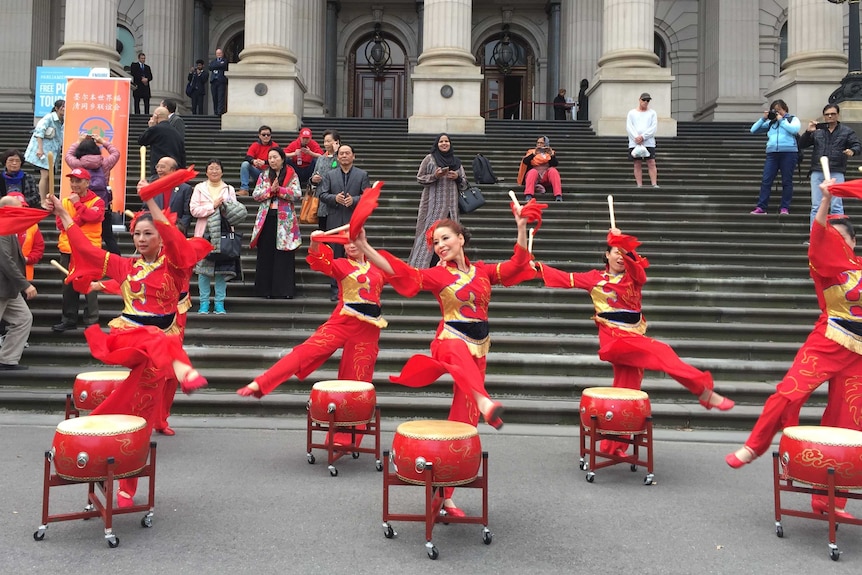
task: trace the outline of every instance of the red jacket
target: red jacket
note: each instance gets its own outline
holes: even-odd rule
[[[259,139],[249,146],[245,160],[245,161],[252,162],[257,159],[267,162],[269,151],[273,148],[277,148],[278,144],[274,140],[270,142],[270,146],[264,146]]]
[[[284,150],[286,154],[290,154],[303,147],[302,145],[301,138],[298,138],[290,143]],[[306,147],[311,151],[318,154],[323,154],[323,151],[317,142],[313,139],[309,139]],[[312,156],[302,153],[298,159],[301,159],[301,164],[305,166],[312,165],[316,162],[316,158]]]

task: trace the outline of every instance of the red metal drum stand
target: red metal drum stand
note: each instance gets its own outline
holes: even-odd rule
[[[389,488],[395,486],[408,486],[417,487],[416,483],[404,481],[395,473],[387,469],[383,476],[383,524],[384,536],[390,540],[397,535],[389,521],[394,520],[424,522],[426,539],[425,548],[429,559],[436,560],[439,556],[439,551],[432,541],[432,531],[436,523],[451,524],[479,524],[483,525],[482,540],[485,545],[490,545],[494,536],[488,528],[488,453],[484,451],[481,454],[481,474],[467,484],[458,485],[457,489],[470,488],[482,489],[482,513],[478,516],[450,517],[441,511],[444,498],[442,486],[435,486],[435,473],[434,466],[430,461],[417,466],[416,471],[421,473],[424,483],[418,486],[424,488],[424,496],[425,510],[424,514],[400,514],[390,512],[389,501]],[[384,458],[390,460],[390,451],[383,451]]]
[[[631,472],[636,472],[639,466],[645,466],[647,471],[643,481],[644,485],[653,485],[655,480],[653,469],[653,430],[651,417],[645,418],[645,430],[625,435],[604,432],[599,427],[599,421],[597,415],[591,415],[587,426],[581,425],[580,434],[580,450],[579,469],[587,471],[585,478],[587,482],[592,483],[595,479],[595,471],[607,467],[619,464],[629,464]],[[626,456],[601,451],[599,442],[603,440],[609,440],[633,446],[633,454]],[[643,447],[645,460],[640,458],[640,451]]]
[[[350,454],[353,459],[358,459],[360,453],[369,453],[375,455],[375,466],[378,472],[383,470],[380,452],[380,406],[375,406],[373,419],[365,424],[365,428],[361,429],[356,425],[339,425],[335,419],[336,415],[335,410],[327,410],[329,419],[328,423],[322,423],[312,420],[311,411],[307,411],[307,452],[306,457],[309,464],[314,464],[316,460],[311,449],[326,449],[329,474],[334,477],[338,475],[338,470],[333,464],[343,456]],[[351,438],[350,444],[335,444],[334,437],[336,433],[350,434]],[[362,447],[358,445],[363,436],[371,436],[374,440],[374,447]],[[324,432],[325,436],[323,443],[313,443],[313,432]]]
[[[122,508],[115,507],[114,499],[114,478],[115,461],[113,457],[107,458],[107,476],[104,480],[85,482],[68,480],[51,473],[52,451],[45,451],[42,514],[42,522],[33,535],[35,541],[43,541],[49,523],[74,520],[85,520],[97,517],[101,518],[104,524],[104,537],[109,547],[116,548],[121,540],[114,534],[112,524],[114,515],[145,512],[140,522],[143,528],[151,528],[154,511],[155,478],[156,464],[156,442],[150,442],[147,465],[138,473],[129,477],[148,478],[148,499],[145,504]],[[80,485],[87,482],[88,487],[87,504],[81,512],[50,515],[49,510],[50,488],[68,485]]]

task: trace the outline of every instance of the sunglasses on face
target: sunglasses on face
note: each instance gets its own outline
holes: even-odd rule
[[[831,113],[824,113],[823,116],[826,117],[836,116],[839,114],[838,113],[833,113],[835,112]]]

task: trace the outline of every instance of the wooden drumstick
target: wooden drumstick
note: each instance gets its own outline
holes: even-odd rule
[[[336,235],[341,232],[344,231],[348,230],[350,226],[350,224],[344,224],[346,225],[339,226],[339,227],[328,230],[322,232],[323,235]]]
[[[57,260],[51,258],[50,263],[50,264],[60,271],[66,276],[68,276],[69,275],[69,271],[60,264]]]
[[[611,228],[616,228],[615,219],[614,205],[613,200],[613,196],[608,194],[607,198],[609,210]]]
[[[48,195],[54,195],[54,188],[55,184],[54,175],[54,154],[51,150],[47,153],[48,171]]]
[[[534,234],[535,228],[530,228],[529,231],[528,236],[528,240],[527,249],[528,253],[532,253],[533,242],[534,238]]]
[[[827,156],[821,156],[820,161],[822,169],[824,176],[824,180],[828,180],[831,179],[831,175],[829,167],[829,160]]]
[[[516,207],[517,211],[517,212],[520,216],[521,206],[521,205],[514,191],[513,190],[509,190],[508,194],[510,198]]]
[[[146,179],[146,159],[147,151],[145,146],[140,146],[140,180],[145,181]]]
[[[131,219],[134,219],[135,215],[135,213],[128,209],[123,212],[125,216]]]

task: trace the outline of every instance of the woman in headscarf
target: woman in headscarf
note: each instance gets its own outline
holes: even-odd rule
[[[427,268],[438,261],[436,256],[426,242],[426,233],[432,224],[440,220],[448,219],[459,222],[458,201],[458,189],[467,190],[468,184],[460,159],[454,154],[448,134],[439,134],[431,151],[423,160],[417,174],[417,181],[424,186],[420,201],[414,243],[408,262],[411,267],[420,268]]]

